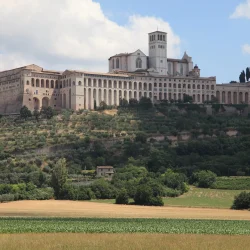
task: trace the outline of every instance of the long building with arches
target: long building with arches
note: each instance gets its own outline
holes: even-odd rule
[[[56,109],[70,109],[74,110],[85,109],[94,109],[94,102],[98,107],[102,100],[109,105],[119,105],[119,101],[124,98],[127,100],[134,98],[138,100],[143,96],[151,98],[153,102],[164,100],[174,100],[183,99],[184,94],[192,96],[195,103],[201,103],[211,100],[216,97],[220,103],[230,104],[249,103],[250,87],[250,83],[242,84],[238,83],[230,84],[216,84],[216,77],[201,77],[199,67],[193,64],[192,58],[185,53],[181,59],[172,59],[167,57],[167,34],[163,32],[157,31],[149,34],[148,40],[149,46],[149,56],[147,56],[139,49],[132,53],[122,53],[109,57],[109,73],[97,73],[78,70],[72,70],[58,71],[46,70],[41,67],[34,64],[18,68],[0,72],[0,113],[18,113],[21,107],[25,105],[31,110],[39,109],[43,106],[50,106]]]

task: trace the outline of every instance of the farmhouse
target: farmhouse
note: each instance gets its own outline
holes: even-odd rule
[[[111,166],[97,166],[96,171],[97,175],[95,176],[100,177],[104,177],[108,179],[112,179],[112,178],[114,174],[114,168]]]

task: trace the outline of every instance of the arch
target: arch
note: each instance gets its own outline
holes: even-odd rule
[[[132,97],[132,93],[133,92],[129,91],[129,99],[133,98]]]
[[[68,88],[69,85],[68,78],[66,81],[66,85]]]
[[[181,100],[182,99],[181,94],[180,92],[178,95],[178,100]]]
[[[129,89],[132,89],[132,82],[129,82]]]
[[[200,89],[200,85],[198,83],[197,88],[198,89]]]
[[[239,102],[240,104],[243,103],[243,93],[241,91],[239,94]]]
[[[110,89],[108,92],[108,105],[112,105],[112,92]]]
[[[104,80],[104,88],[107,88],[107,80]]]
[[[118,84],[120,90],[122,87],[122,83],[123,82],[119,81],[119,86]]]
[[[142,62],[141,58],[137,58],[136,61],[136,68],[137,68],[141,69],[142,67]]]
[[[117,100],[117,90],[114,90],[114,92],[113,101],[114,105],[118,105]]]
[[[40,80],[38,79],[36,79],[36,87],[40,87]]]
[[[247,91],[245,94],[245,103],[247,103],[248,105],[249,99]]]
[[[220,97],[220,92],[218,91],[216,91],[216,99],[217,97],[219,104],[221,102]]]
[[[112,67],[114,70],[115,66],[115,59],[113,59],[112,62]]]
[[[40,110],[40,100],[36,97],[34,97],[33,100],[33,104],[34,110]]]
[[[118,97],[119,95],[119,100],[121,100],[123,98],[122,93],[121,89],[120,91],[119,89],[119,93]]]
[[[52,79],[51,84],[51,88],[54,88],[54,81]]]
[[[127,91],[124,91],[124,97],[127,101],[128,98],[127,97]]]
[[[237,92],[234,92],[233,95],[233,103],[236,104],[237,104]]]
[[[71,87],[69,90],[69,109],[71,109]]]
[[[98,81],[98,87],[101,88],[102,88],[102,82],[100,78]]]
[[[192,99],[193,97],[193,102],[196,102],[196,97],[194,93],[193,95]]]
[[[85,87],[84,90],[84,108],[87,109],[86,105],[87,103],[86,96],[87,98],[86,89]]]
[[[142,90],[142,84],[143,83],[139,82],[139,90]]]
[[[88,91],[88,104],[87,102],[88,109],[92,109],[92,104],[91,106],[92,102],[92,97],[91,92],[91,88],[88,88],[87,93]]]
[[[27,80],[26,85],[29,85],[29,81],[28,82]]]
[[[93,89],[93,103],[95,103],[97,99],[97,93],[96,89]]]
[[[66,108],[66,93],[64,93],[63,96],[63,108]]]
[[[231,92],[229,90],[228,95],[228,104],[231,104],[232,103],[231,96]]]
[[[96,87],[96,79],[93,79],[93,87]]]
[[[119,62],[119,58],[117,58],[116,61],[116,68],[119,68],[120,67]]]
[[[226,102],[226,98],[225,91],[223,91],[222,94],[222,103],[225,103]]]
[[[149,92],[149,96],[152,100],[152,92]]]
[[[205,101],[205,96],[206,95],[202,94],[202,103],[206,102]]]
[[[56,89],[58,89],[58,80],[56,80],[55,85]]]
[[[100,88],[98,91],[98,99],[97,106],[100,106],[100,100],[102,100],[102,91]]]
[[[91,87],[92,86],[92,82],[90,77],[88,80],[88,87]]]
[[[125,80],[124,85],[124,89],[127,89],[127,82]]]
[[[152,91],[152,83],[149,83],[149,91]]]
[[[135,90],[134,93],[134,99],[137,99],[137,94]]]
[[[147,83],[144,83],[144,85],[143,89],[146,90],[147,90]]]
[[[80,82],[79,80],[78,85],[81,86],[82,84],[81,80]]]
[[[33,77],[31,80],[31,86],[34,87],[35,85],[35,79]]]
[[[84,78],[84,87],[88,86],[86,84],[86,78]]]
[[[49,88],[49,80],[46,80],[46,88]],[[65,81],[64,81],[65,82]],[[64,84],[65,84],[65,83]]]
[[[196,85],[194,83],[192,87],[194,88],[192,89],[196,89]]]
[[[134,82],[134,88],[136,91],[137,87],[137,82]]]
[[[41,79],[41,88],[44,88],[45,87],[44,83],[44,79]]]
[[[108,90],[104,89],[104,101],[107,105],[107,91]]]
[[[117,88],[117,81],[114,81],[114,85],[113,88]]]
[[[144,97],[147,97],[147,92],[144,92]]]
[[[200,102],[200,94],[198,94],[197,97],[197,102]]]
[[[47,97],[43,97],[42,102],[42,107],[48,108],[47,107],[49,106],[49,98]]]
[[[140,90],[139,95],[139,99],[143,98],[142,97],[142,92]]]
[[[174,100],[177,100],[176,95],[176,93],[174,93]]]
[[[112,81],[110,79],[108,82],[108,88],[112,88]]]

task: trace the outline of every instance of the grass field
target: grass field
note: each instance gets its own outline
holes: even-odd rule
[[[183,219],[170,219],[130,218],[131,219],[125,218],[0,218],[0,233],[63,233],[67,232],[76,233],[153,233],[176,234],[209,234],[232,235],[250,235],[250,221],[242,220],[235,221],[231,220],[205,220]]]
[[[230,208],[232,205],[235,195],[239,194],[242,190],[228,190],[210,189],[206,189],[191,187],[190,191],[184,194],[179,197],[173,198],[163,198],[165,206],[170,206],[193,207],[216,208]],[[115,202],[114,198],[109,200],[93,200],[93,202],[95,202],[112,204],[116,203]]]
[[[210,235],[188,235],[144,234],[98,234],[58,233],[56,234],[52,233],[50,234],[6,234],[0,235],[1,250],[17,250],[15,249],[24,250],[72,250],[70,249],[79,250],[131,250],[135,249],[142,250],[151,250],[155,249],[160,250],[172,249],[177,250],[223,250],[245,250],[249,249],[250,241],[250,237],[245,235],[245,236]]]
[[[195,219],[242,220],[250,220],[250,211],[239,211],[227,209],[198,208],[176,207],[152,207],[128,205],[120,205],[90,202],[70,201],[48,200],[44,201],[19,201],[0,204],[0,217],[7,216],[19,216],[23,217],[27,216],[36,217],[88,217],[111,218],[172,218]]]

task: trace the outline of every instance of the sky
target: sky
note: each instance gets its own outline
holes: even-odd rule
[[[156,0],[152,1],[140,0],[52,0],[0,0],[0,71],[22,66],[34,63],[46,69],[58,70],[73,69],[85,70],[97,72],[108,72],[108,57],[121,52],[133,52],[139,48],[148,56],[148,33],[157,30],[168,32],[168,58],[181,58],[185,51],[193,58],[193,62],[198,65],[201,70],[201,76],[207,77],[212,76],[217,76],[217,83],[226,83],[232,80],[238,80],[240,72],[247,67],[250,67],[250,0],[212,0],[208,1],[202,0]]]

